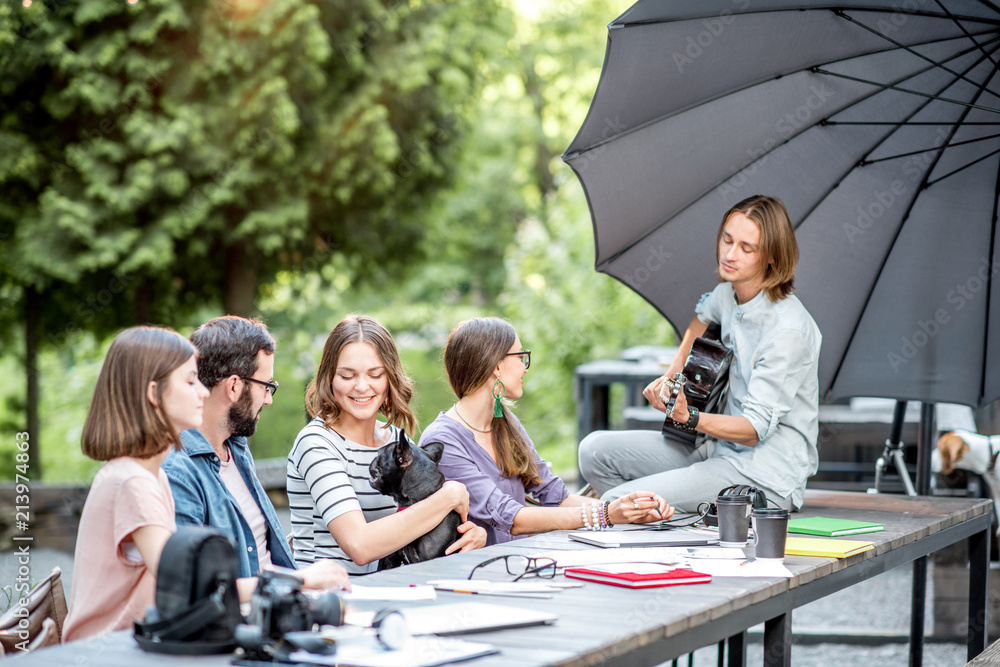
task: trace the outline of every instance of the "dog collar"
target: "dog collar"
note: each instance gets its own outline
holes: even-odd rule
[[[410,506],[401,506],[397,507],[397,513],[402,511],[408,508]]]

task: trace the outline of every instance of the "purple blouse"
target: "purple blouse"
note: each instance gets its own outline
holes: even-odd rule
[[[487,531],[487,545],[507,542],[520,536],[511,536],[511,530],[516,513],[526,505],[526,492],[530,492],[534,498],[544,506],[557,506],[570,494],[561,480],[553,474],[544,460],[539,457],[532,442],[516,417],[511,416],[531,447],[534,454],[541,482],[526,489],[518,477],[505,477],[487,452],[474,439],[473,433],[443,412],[424,431],[419,441],[420,446],[435,441],[446,445],[439,466],[447,479],[459,481],[466,485],[470,498],[469,519]]]

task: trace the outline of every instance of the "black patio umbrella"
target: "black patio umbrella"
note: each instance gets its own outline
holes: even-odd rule
[[[1000,268],[995,235],[1000,165],[1000,4],[973,0],[900,0],[835,2],[772,0],[701,0],[694,2],[640,1],[610,24],[605,65],[589,114],[563,158],[580,177],[593,215],[597,269],[630,285],[680,329],[688,323],[698,296],[713,286],[715,234],[723,212],[744,197],[761,192],[782,198],[796,226],[801,253],[795,290],[824,333],[819,380],[823,399],[869,396],[981,406],[1000,398],[1000,326],[990,279]]]
[[[996,229],[1000,166],[1000,4],[987,0],[798,0],[700,0],[696,2],[641,0],[610,24],[604,69],[586,120],[563,157],[581,179],[593,216],[597,269],[630,285],[680,329],[690,320],[697,297],[714,285],[715,234],[724,211],[743,198],[760,192],[782,198],[795,224],[801,252],[795,290],[821,328],[820,393],[827,400],[860,395],[923,401],[917,488],[927,492],[934,402],[952,402],[978,407],[1000,398],[1000,313],[990,286],[998,268]],[[923,575],[914,578],[914,636],[921,635]]]

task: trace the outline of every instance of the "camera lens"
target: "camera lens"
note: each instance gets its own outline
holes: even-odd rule
[[[313,622],[323,625],[333,625],[338,626],[343,625],[344,617],[344,605],[342,600],[337,594],[329,592],[325,592],[309,598],[309,609],[311,613]]]

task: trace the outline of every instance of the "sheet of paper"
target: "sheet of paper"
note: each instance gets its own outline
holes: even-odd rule
[[[690,547],[685,549],[687,558],[698,559],[731,559],[744,560],[746,556],[742,548],[722,547]]]
[[[358,667],[429,667],[461,661],[480,656],[492,654],[498,652],[492,645],[481,643],[435,637],[415,637],[410,640],[407,645],[397,650],[389,650],[370,643],[352,643],[339,646],[336,654],[327,656],[300,651],[293,652],[289,657],[295,662],[325,665],[350,665]]]
[[[509,582],[478,579],[469,580],[463,579],[430,580],[426,583],[438,590],[448,591],[484,593],[549,593],[560,590],[560,587],[550,586],[545,579],[532,578],[528,581]]]
[[[436,599],[436,593],[433,586],[428,585],[387,587],[379,586],[369,586],[352,584],[352,590],[348,592],[343,592],[339,595],[343,600],[352,601],[366,600],[389,601],[411,601],[432,600]]]
[[[701,559],[692,564],[691,568],[703,573],[710,574],[714,577],[776,577],[791,578],[794,574],[786,568],[783,563],[760,560],[748,561],[743,561],[724,559]]]

